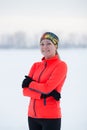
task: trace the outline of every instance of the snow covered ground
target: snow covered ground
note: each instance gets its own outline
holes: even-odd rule
[[[29,99],[27,97],[23,97],[21,89],[21,83],[23,79],[25,74],[27,74],[32,64],[36,61],[40,61],[42,56],[39,49],[35,50],[0,50],[0,130],[28,130],[27,117],[27,111]],[[68,67],[68,71],[67,78],[62,90],[61,106],[62,110],[62,116],[63,114],[62,121],[62,129],[60,130],[87,130],[87,100],[86,102],[87,96],[87,67],[87,49],[62,49],[58,51],[62,60],[63,59],[67,63]]]

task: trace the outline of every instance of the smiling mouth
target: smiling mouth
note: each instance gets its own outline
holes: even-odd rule
[[[50,50],[45,51],[47,50],[43,51],[45,50],[42,51],[48,53],[46,52],[50,52]]]

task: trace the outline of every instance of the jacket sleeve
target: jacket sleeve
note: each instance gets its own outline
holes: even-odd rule
[[[32,90],[34,90],[41,93],[47,94],[51,92],[53,90],[57,88],[57,86],[61,86],[61,88],[66,77],[67,69],[67,64],[66,66],[65,62],[61,62],[54,70],[48,80],[44,83],[40,83],[33,81],[30,83],[29,88]]]
[[[23,95],[26,96],[36,99],[40,99],[41,95],[41,93],[39,93],[33,90],[31,90],[28,88],[23,88]],[[32,78],[33,76],[33,72],[34,74],[35,69],[37,69],[36,63],[35,62],[32,66],[28,75]]]
[[[26,96],[36,99],[40,99],[41,95],[40,93],[33,91],[28,88],[23,88],[23,95]]]

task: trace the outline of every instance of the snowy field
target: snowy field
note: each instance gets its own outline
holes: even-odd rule
[[[21,89],[21,83],[24,77],[28,72],[32,64],[36,61],[40,61],[42,56],[39,50],[0,50],[0,130],[28,130],[27,117],[27,111],[29,99],[27,97],[23,97]],[[59,52],[61,59],[62,59],[67,62],[68,67],[68,71],[67,78],[62,90],[61,106],[62,110],[62,129],[60,130],[87,130],[87,87],[87,59],[87,49],[63,49],[59,50]]]

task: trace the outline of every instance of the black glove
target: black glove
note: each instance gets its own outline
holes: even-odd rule
[[[32,81],[33,81],[31,77],[27,76],[25,76],[25,78],[22,83],[22,88],[27,88]]]
[[[46,98],[51,96],[55,97],[53,98],[58,101],[61,97],[61,94],[55,90],[54,89],[51,93],[47,94],[41,94],[41,98]]]

